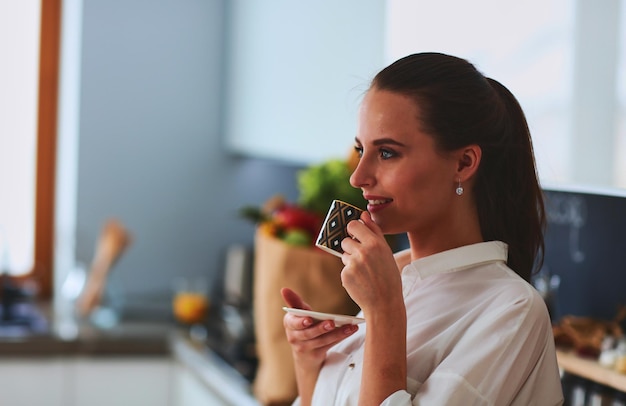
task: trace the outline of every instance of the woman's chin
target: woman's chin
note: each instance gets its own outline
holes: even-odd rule
[[[399,234],[405,232],[404,227],[396,224],[392,224],[391,222],[385,220],[382,216],[378,216],[372,215],[372,219],[380,228],[383,234],[388,235]]]

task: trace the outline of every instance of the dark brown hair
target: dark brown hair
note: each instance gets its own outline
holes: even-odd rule
[[[531,138],[526,119],[521,107],[510,91],[500,83],[484,76],[470,63],[463,59],[439,53],[421,53],[407,56],[393,63],[378,73],[373,80],[371,87],[410,96],[419,107],[422,130],[434,137],[437,147],[444,151],[452,151],[474,143],[482,148],[482,156],[474,186],[474,193],[482,235],[485,241],[499,240],[509,245],[508,266],[529,282],[535,264],[542,264],[544,245],[545,212],[542,192],[537,175]]]

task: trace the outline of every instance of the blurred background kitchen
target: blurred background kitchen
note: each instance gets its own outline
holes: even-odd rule
[[[223,303],[232,293],[242,308],[250,305],[248,274],[255,226],[239,217],[239,207],[259,204],[279,192],[291,200],[297,200],[296,174],[303,168],[334,157],[344,158],[353,144],[358,103],[373,74],[391,61],[412,52],[439,51],[465,57],[510,88],[526,110],[534,141],[540,177],[549,190],[617,197],[621,209],[626,187],[626,9],[624,0],[474,1],[347,0],[343,1],[229,0],[0,0],[0,194],[0,248],[5,298],[48,303],[36,339],[21,326],[0,327],[0,378],[1,392],[12,398],[5,405],[35,405],[43,395],[49,405],[148,404],[152,405],[255,404],[248,387],[254,366],[238,366],[193,341],[171,339],[172,297],[178,279],[202,280],[213,304]],[[51,320],[71,302],[89,274],[108,220],[119,220],[132,239],[105,273],[102,311],[87,325],[52,325]],[[99,384],[115,381],[119,390]]]

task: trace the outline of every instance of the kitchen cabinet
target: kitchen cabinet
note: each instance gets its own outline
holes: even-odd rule
[[[63,358],[52,358],[42,359],[0,359],[0,404],[14,406],[38,406],[42,405],[53,406],[69,406],[70,392],[69,382],[67,378],[70,368],[69,364]]]
[[[1,359],[0,364],[0,404],[14,406],[134,406],[138,405],[171,406],[171,397],[172,361],[166,357],[142,359],[130,357],[115,359],[108,358],[66,357],[50,358],[19,358]]]
[[[171,406],[171,399],[172,360],[164,357],[158,358],[110,358],[78,358],[71,361],[71,372],[68,377],[72,380],[72,400],[71,405],[78,406],[135,406],[139,405],[162,406]]]
[[[186,367],[178,364],[175,368],[175,376],[173,382],[173,394],[174,400],[172,406],[188,406],[227,405],[226,401],[218,396],[213,392],[191,371]]]
[[[225,143],[228,149],[238,154],[302,164],[309,164],[335,157],[343,158],[353,145],[356,130],[358,105],[373,76],[384,64],[384,52],[386,3],[378,0],[321,0],[305,2],[288,0],[273,0],[257,1],[233,0],[228,2],[227,73],[224,115]]]

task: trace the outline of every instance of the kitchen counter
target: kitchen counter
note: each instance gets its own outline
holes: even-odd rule
[[[0,337],[0,357],[31,357],[54,356],[77,356],[81,355],[96,356],[169,356],[170,350],[169,334],[173,330],[171,325],[155,323],[134,323],[122,323],[110,329],[104,330],[86,325],[80,327],[76,334],[70,337],[64,336],[53,331],[43,334]]]
[[[225,405],[250,406],[260,406],[251,393],[251,384],[234,368],[203,343],[191,340],[188,335],[178,330],[171,335],[171,349],[175,359],[179,362],[206,386],[209,391]]]
[[[99,328],[87,322],[77,323],[70,320],[59,321],[49,318],[50,322],[46,331],[30,334],[0,334],[0,358],[15,361],[34,359],[63,358],[116,359],[157,359],[171,360],[176,368],[181,369],[195,378],[208,391],[225,405],[259,405],[251,394],[251,383],[249,377],[245,377],[233,366],[218,355],[218,350],[211,349],[209,340],[193,340],[187,331],[170,321],[122,321],[109,328]]]
[[[172,323],[135,321],[117,323],[108,328],[100,328],[87,321],[81,321],[68,317],[61,319],[55,318],[47,304],[37,304],[36,308],[43,321],[43,327],[29,330],[15,326],[5,326],[0,323],[0,357],[29,357],[82,355],[97,356],[125,356],[129,355],[138,356],[169,356],[170,352],[169,336],[174,327]]]

